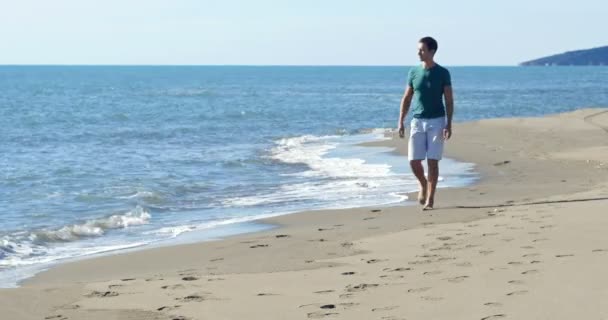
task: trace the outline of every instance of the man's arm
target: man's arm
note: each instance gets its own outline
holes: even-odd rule
[[[410,107],[412,98],[414,93],[412,87],[408,85],[404,94],[401,101],[399,121],[398,122],[399,135],[402,139],[404,136],[404,123],[405,117],[406,117]]]
[[[451,85],[449,86],[444,86],[444,93],[446,108],[447,121],[447,125],[445,129],[444,130],[444,139],[446,140],[450,138],[452,134],[452,121],[454,105],[452,88]]]

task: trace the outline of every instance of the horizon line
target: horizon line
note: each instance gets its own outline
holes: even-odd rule
[[[42,64],[33,63],[31,64],[6,64],[0,63],[0,67],[30,67],[35,66],[58,67],[123,67],[410,67],[418,64],[393,65],[391,64],[384,65],[366,64],[286,64]],[[514,67],[521,66],[520,64],[488,65],[444,64],[440,64],[449,67]]]

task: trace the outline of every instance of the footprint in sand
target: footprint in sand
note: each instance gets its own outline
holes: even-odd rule
[[[48,316],[43,319],[47,320],[51,320],[49,319],[58,320],[67,320],[68,318],[62,315],[54,315],[52,316]]]
[[[461,263],[457,263],[453,264],[456,266],[463,267],[472,267],[472,263],[468,262],[459,262]]]
[[[318,231],[327,231],[332,230],[335,228],[318,228]]]
[[[530,257],[536,257],[542,255],[539,253],[529,253],[531,254],[526,254],[521,257],[527,258]]]
[[[381,212],[383,210],[378,209],[374,209],[370,211],[373,213]]]
[[[535,239],[531,241],[533,242],[538,242],[547,241],[550,239],[544,238],[539,238],[541,239]]]
[[[358,292],[367,290],[369,288],[374,288],[379,286],[379,284],[360,284],[358,285],[349,285],[346,287],[346,291],[349,292]]]
[[[487,250],[483,250],[478,252],[483,255],[488,255],[494,252],[495,251]]]
[[[348,309],[359,305],[359,303],[340,303],[339,306],[345,309]]]
[[[524,281],[520,280],[512,280],[508,281],[509,284],[520,285],[524,285],[525,283]]]
[[[321,291],[317,291],[313,293],[319,294],[323,294],[335,292],[334,290],[323,290]]]
[[[440,236],[442,237],[437,237],[438,240],[445,241],[452,239],[452,237],[446,236]]]
[[[447,245],[444,244],[443,246],[434,248],[430,248],[429,250],[432,251],[450,251],[454,249],[451,246]]]
[[[517,261],[511,261],[513,262],[508,262],[509,265],[523,265],[523,262]]]
[[[162,281],[165,279],[163,278],[148,278],[144,280],[147,282],[154,281]]]
[[[402,275],[381,275],[380,278],[384,279],[393,280],[397,280],[402,279],[405,277]]]
[[[490,320],[504,318],[507,316],[504,314],[496,314],[494,315],[489,316],[482,318],[480,319],[482,320]]]
[[[418,293],[427,291],[431,289],[431,287],[420,287],[422,288],[418,288],[410,289],[407,291],[410,293]]]
[[[512,292],[506,294],[507,296],[511,296],[527,294],[529,292],[526,290],[520,290]]]
[[[558,258],[567,257],[571,257],[575,255],[573,254],[562,254],[554,256]]]
[[[98,291],[94,291],[84,296],[89,297],[94,297],[103,298],[110,297],[114,297],[119,295],[119,293],[112,291],[108,291],[102,292]]]
[[[177,285],[166,285],[161,287],[161,289],[169,289],[174,290],[179,289],[183,289],[185,288],[184,285],[180,284],[175,284]]]
[[[531,263],[529,264],[537,264],[543,262],[538,260],[534,260],[529,262]]]
[[[186,276],[188,277],[183,277],[182,280],[185,281],[194,281],[199,279],[198,277],[192,276]]]
[[[341,273],[341,275],[353,275],[357,273],[355,272],[345,272]]]
[[[483,233],[482,236],[494,236],[500,234],[495,232],[493,233]]]
[[[485,306],[494,307],[501,307],[502,305],[501,303],[495,302],[487,302],[489,303],[484,303]]]
[[[257,296],[276,296],[279,294],[269,293],[258,293]]]
[[[270,245],[264,244],[260,244],[256,245],[250,246],[250,248],[258,248],[267,247]]]
[[[531,246],[523,246],[519,248],[526,249],[535,249],[535,247]]]
[[[521,274],[526,275],[536,274],[540,272],[539,270],[534,269],[532,270],[528,270],[521,273]]]
[[[428,259],[424,260],[420,260],[412,261],[408,262],[408,264],[413,265],[420,265],[429,264],[433,262],[432,260]]]
[[[197,294],[192,294],[194,295],[189,295],[185,297],[181,298],[176,298],[176,300],[178,300],[186,302],[201,302],[205,300],[206,300],[206,298]]]
[[[345,293],[347,294],[343,294],[339,295],[339,298],[342,299],[347,299],[352,298],[354,294],[352,293]]]
[[[175,316],[170,319],[172,320],[189,320],[191,319],[184,316]]]
[[[423,275],[430,275],[428,276],[437,275],[443,273],[443,271],[437,270],[433,271],[424,272]]]
[[[468,278],[470,278],[467,276],[459,276],[455,277],[444,279],[445,280],[452,283],[459,283],[463,281]]]
[[[608,252],[608,249],[595,249],[593,250],[592,251],[592,252],[597,253],[604,252]]]
[[[375,312],[389,311],[392,310],[399,308],[399,306],[388,306],[386,307],[374,308],[370,311]]]
[[[363,220],[372,220],[377,218],[374,217],[365,217],[367,218],[363,218]]]
[[[325,312],[312,312],[307,314],[307,317],[311,319],[319,319],[327,317],[339,315],[339,313]]]
[[[289,238],[290,236],[291,235],[282,234],[278,234],[280,235],[275,235],[275,238]]]
[[[442,297],[426,296],[421,296],[423,297],[419,297],[423,300],[430,301],[440,301],[444,299]]]
[[[436,260],[439,262],[440,261],[455,260],[457,259],[454,257],[442,257]]]
[[[215,262],[224,260],[224,258],[217,258],[209,260],[211,262]]]
[[[369,264],[373,264],[386,261],[388,260],[378,259],[369,259],[371,260],[367,260],[366,263]]]
[[[73,310],[80,309],[80,305],[75,304],[73,305],[66,305],[62,307],[62,309],[67,310]]]
[[[159,311],[171,311],[181,307],[181,305],[176,305],[172,306],[166,306],[160,307],[155,310]]]
[[[397,267],[399,268],[390,269],[392,268],[387,268],[383,269],[383,271],[392,272],[398,272],[411,271],[412,269],[413,268],[405,267]]]
[[[134,278],[124,278],[126,279],[121,279],[121,281],[133,281],[137,279]]]

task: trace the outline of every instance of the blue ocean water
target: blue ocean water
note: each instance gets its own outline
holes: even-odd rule
[[[400,101],[407,75],[408,67],[223,67],[16,66],[0,66],[0,286],[8,286],[55,262],[105,252],[192,239],[205,239],[269,228],[254,221],[259,218],[305,210],[405,203],[404,193],[415,190],[415,182],[407,167],[407,161],[386,148],[358,147],[358,143],[383,139],[387,130],[396,127]],[[456,102],[455,122],[498,117],[538,116],[586,107],[608,105],[608,67],[455,67],[451,69]],[[442,187],[468,185],[476,178],[473,164],[445,160],[442,165]]]

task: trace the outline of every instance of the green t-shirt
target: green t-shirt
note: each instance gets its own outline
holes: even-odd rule
[[[443,100],[444,86],[451,86],[451,79],[449,71],[445,68],[437,64],[429,69],[419,66],[413,68],[409,71],[408,78],[408,85],[413,88],[414,92],[413,101],[413,117],[418,118],[435,118],[445,116],[445,108]]]

